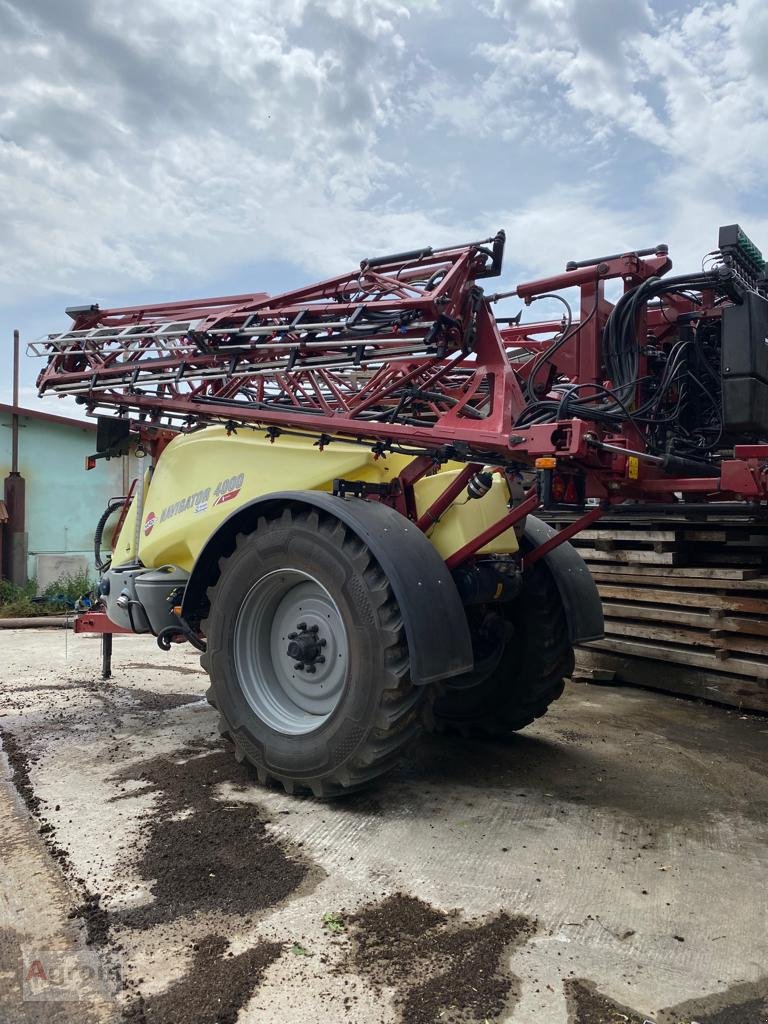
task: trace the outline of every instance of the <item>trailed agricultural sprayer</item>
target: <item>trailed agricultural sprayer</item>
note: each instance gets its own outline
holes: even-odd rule
[[[98,525],[97,549],[108,514],[120,511],[110,559],[101,563],[101,610],[80,616],[79,631],[154,633],[162,649],[185,640],[199,648],[223,731],[262,779],[332,797],[370,782],[394,765],[407,742],[423,727],[508,733],[528,725],[559,697],[573,666],[573,644],[601,636],[603,615],[594,582],[569,538],[604,514],[670,509],[679,514],[764,514],[768,492],[768,295],[763,257],[735,224],[721,230],[719,244],[695,273],[673,277],[666,246],[568,264],[565,272],[488,296],[477,283],[501,272],[505,234],[469,244],[372,257],[348,274],[279,296],[252,294],[113,309],[90,305],[67,310],[74,326],[30,345],[47,362],[38,380],[40,394],[72,395],[100,418],[95,461],[134,450],[146,460],[130,495],[112,504]],[[531,323],[493,316],[494,303],[509,297],[562,304],[563,318]],[[573,512],[573,523],[556,533],[534,515],[540,508]],[[579,289],[577,311],[559,293]]]

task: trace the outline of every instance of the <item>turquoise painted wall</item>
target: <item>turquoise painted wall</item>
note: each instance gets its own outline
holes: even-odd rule
[[[130,481],[123,459],[99,460],[95,469],[89,472],[84,469],[85,458],[96,450],[96,431],[73,421],[72,426],[20,415],[19,446],[19,469],[26,482],[26,526],[28,537],[28,572],[30,577],[36,576],[37,554],[78,554],[87,556],[91,573],[95,575],[93,564],[93,536],[96,524],[110,497],[124,494]],[[0,410],[0,479],[4,480],[11,468],[11,414]]]

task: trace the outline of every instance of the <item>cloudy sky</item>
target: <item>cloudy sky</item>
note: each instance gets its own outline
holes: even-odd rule
[[[667,241],[678,269],[697,269],[702,255],[715,245],[717,226],[738,220],[761,247],[768,247],[768,4],[762,0],[228,0],[0,0],[0,401],[9,401],[10,332],[18,326],[25,340],[67,325],[64,306],[89,301],[112,304],[251,290],[278,291],[340,271],[372,253],[487,236],[504,226],[509,238],[504,286],[563,266],[565,261]],[[24,368],[23,404],[33,404],[35,364]]]

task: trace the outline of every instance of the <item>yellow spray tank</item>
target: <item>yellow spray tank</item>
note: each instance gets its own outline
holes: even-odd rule
[[[282,436],[271,442],[262,435],[244,428],[229,434],[224,426],[217,425],[177,437],[166,447],[153,472],[146,472],[144,504],[139,534],[138,559],[149,569],[171,564],[190,572],[206,542],[226,518],[243,505],[270,493],[297,490],[332,491],[335,478],[379,484],[392,482],[411,460],[395,453],[377,459],[366,446],[335,441],[321,450],[307,438]],[[510,494],[504,480],[496,475],[487,494],[475,501],[464,490],[426,535],[444,560],[505,515]],[[421,516],[463,468],[450,463],[440,471],[420,479],[414,487],[417,514]],[[136,501],[125,519],[115,548],[113,565],[135,562]],[[515,531],[510,528],[477,553],[513,554],[519,549]]]

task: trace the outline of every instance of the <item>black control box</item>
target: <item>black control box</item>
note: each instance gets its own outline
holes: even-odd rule
[[[115,457],[129,453],[130,448],[130,432],[132,424],[129,420],[110,416],[97,416],[97,432],[96,449],[98,454],[110,457]]]
[[[755,292],[747,292],[743,303],[724,308],[722,318],[722,397],[724,433],[734,440],[741,434],[768,435],[768,300]]]

